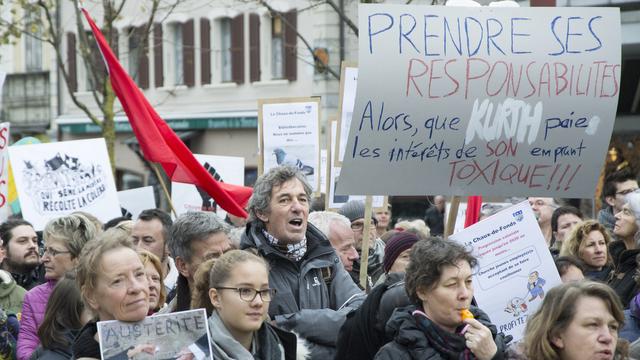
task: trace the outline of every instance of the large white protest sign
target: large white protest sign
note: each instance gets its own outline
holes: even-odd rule
[[[139,322],[101,321],[97,323],[100,350],[102,359],[192,359],[197,360],[212,359],[209,331],[205,309],[194,310],[149,316]]]
[[[137,219],[138,215],[144,210],[156,208],[156,204],[154,192],[152,185],[144,187],[119,191],[118,196],[119,201],[123,215],[129,215],[133,219]]]
[[[351,125],[356,96],[358,72],[358,68],[354,65],[343,62],[341,70],[340,87],[340,97],[339,110],[340,116],[338,120],[338,128],[337,132],[338,148],[334,151],[336,163],[338,166],[342,166],[342,160],[344,156]]]
[[[212,211],[224,218],[227,214],[206,191],[192,184],[188,184],[172,182],[172,186],[171,195],[175,211],[179,215],[191,211]],[[244,185],[244,158],[238,157],[223,156],[199,154],[194,154],[195,157],[212,176],[215,180],[235,185]]]
[[[541,304],[545,294],[549,289],[562,283],[541,231],[527,200],[506,209],[449,237],[473,250],[472,254],[478,259],[478,267],[474,275],[474,296],[480,308],[489,314],[493,324],[497,326],[498,331],[513,336],[516,342],[523,337],[527,319]]]
[[[42,230],[48,220],[77,211],[84,211],[92,214],[104,222],[121,215],[120,206],[104,139],[103,138],[9,147],[10,158],[19,198],[24,218],[29,219],[36,230]]]
[[[356,200],[365,201],[365,195],[336,195],[335,190],[336,184],[338,183],[342,168],[336,165],[336,160],[334,156],[330,156],[331,165],[327,182],[325,205],[326,209],[331,210],[336,210],[341,208],[346,203],[351,200]],[[337,136],[333,135],[337,133],[338,121],[331,121],[329,137],[330,137],[330,143],[332,151],[337,151]],[[372,196],[372,209],[381,209],[385,207],[385,196]]]
[[[280,165],[288,165],[296,167],[306,176],[309,183],[317,193],[321,192],[320,187],[320,128],[319,124],[320,114],[320,98],[299,98],[295,99],[262,99],[258,101],[259,115],[259,138],[261,143],[260,148],[262,152],[262,164],[261,173],[266,172],[270,169]]]
[[[506,8],[486,7],[464,8],[371,4],[359,4],[360,27],[357,96],[337,194],[352,193],[402,195],[442,194],[463,195],[592,197],[606,153],[614,122],[620,85],[620,16],[618,8]]]
[[[0,123],[0,222],[5,221],[11,213],[10,209],[8,189],[9,176],[9,172],[8,168],[9,164],[9,151],[8,153],[10,136],[9,133],[10,123],[6,122],[4,123]],[[0,74],[0,91],[2,87],[2,74]],[[0,95],[1,97],[1,90]]]

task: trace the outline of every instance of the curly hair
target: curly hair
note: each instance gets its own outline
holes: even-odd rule
[[[434,288],[438,283],[442,274],[444,266],[457,266],[458,262],[466,260],[471,268],[476,267],[478,263],[477,259],[461,245],[455,242],[437,237],[430,237],[425,240],[419,241],[414,245],[411,252],[409,265],[406,269],[405,282],[405,288],[412,303],[417,304],[422,303],[417,294],[419,290],[429,290]]]
[[[297,168],[283,165],[273,168],[258,178],[253,188],[253,193],[248,203],[249,217],[249,221],[258,221],[258,214],[269,214],[270,210],[270,203],[273,189],[294,178],[301,182],[308,197],[311,199],[312,189],[305,177]]]

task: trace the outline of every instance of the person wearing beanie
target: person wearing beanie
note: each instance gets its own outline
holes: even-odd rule
[[[384,283],[385,281],[391,273],[404,273],[409,263],[410,252],[414,244],[418,242],[420,239],[416,234],[406,231],[398,231],[389,238],[386,244],[383,262],[383,267],[384,273],[378,279],[374,286]]]
[[[364,226],[364,220],[365,206],[363,201],[357,200],[351,200],[343,205],[338,212],[348,218],[351,223],[351,228],[354,233],[356,249],[358,252],[360,259],[354,261],[353,265],[353,269],[349,272],[356,284],[360,285],[359,276],[362,256],[362,242],[365,233]],[[382,263],[384,254],[385,243],[377,237],[376,226],[376,220],[372,215],[371,227],[368,232],[370,237],[369,245],[368,264],[368,276],[369,280],[368,287],[370,289],[373,285],[383,273]]]
[[[386,245],[383,263],[384,274],[396,272],[404,272],[409,262],[409,255],[414,244],[420,240],[414,233],[403,231],[397,233],[389,239]]]

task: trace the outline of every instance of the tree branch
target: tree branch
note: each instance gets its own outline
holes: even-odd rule
[[[343,22],[354,32],[356,36],[359,36],[359,30],[356,24],[353,23],[345,14],[335,3],[333,0],[325,0],[328,5],[335,11]]]
[[[295,31],[296,35],[304,44],[313,57],[314,63],[319,69],[326,71],[334,77],[335,79],[340,80],[340,74],[330,68],[328,64],[325,65],[316,55],[313,49],[309,43],[304,36],[283,17],[281,13],[272,8],[267,2],[263,0],[259,0],[259,3],[266,7],[272,17],[277,16],[282,21],[284,25],[291,29]]]
[[[71,86],[71,82],[70,77],[65,67],[65,63],[61,53],[61,39],[58,32],[58,37],[52,35],[55,33],[54,27],[55,21],[48,7],[42,2],[38,2],[39,6],[44,10],[47,21],[50,26],[48,31],[52,36],[52,42],[49,42],[53,47],[56,57],[58,66],[66,85],[71,99],[73,103],[89,117],[94,124],[101,126],[100,120],[91,112],[89,108],[76,97]]]

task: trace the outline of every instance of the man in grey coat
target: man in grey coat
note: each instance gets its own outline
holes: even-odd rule
[[[334,359],[337,336],[348,312],[358,307],[364,299],[363,294],[345,270],[327,238],[316,228],[307,222],[312,190],[305,178],[295,167],[279,166],[262,175],[255,184],[253,194],[249,202],[249,222],[241,241],[241,249],[254,248],[268,261],[270,268],[269,277],[270,287],[276,289],[276,295],[269,305],[269,314],[275,325],[295,332],[308,341],[311,349],[311,359]]]

